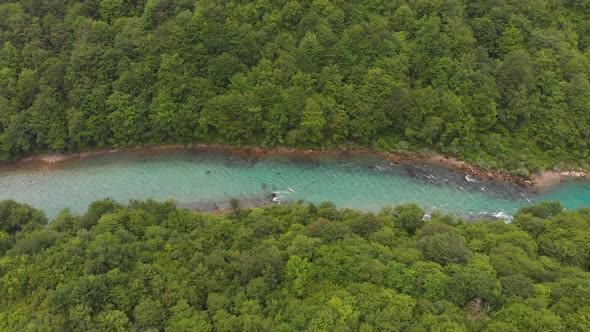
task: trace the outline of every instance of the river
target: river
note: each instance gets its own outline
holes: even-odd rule
[[[480,179],[439,166],[425,165],[397,165],[373,156],[358,156],[345,159],[333,158],[299,158],[276,156],[253,159],[240,157],[224,152],[200,151],[190,150],[153,153],[133,152],[106,154],[44,167],[29,166],[0,171],[0,199],[13,199],[44,210],[51,219],[65,207],[82,214],[92,201],[107,197],[123,202],[135,199],[175,200],[180,206],[211,210],[215,206],[226,206],[230,198],[237,197],[247,204],[270,203],[273,195],[276,204],[300,200],[316,203],[332,200],[338,207],[350,207],[370,211],[377,211],[387,205],[415,202],[427,212],[439,210],[468,218],[477,218],[483,216],[511,216],[521,207],[537,202],[559,200],[568,210],[590,205],[590,183],[581,181],[566,182],[541,192],[506,183]]]

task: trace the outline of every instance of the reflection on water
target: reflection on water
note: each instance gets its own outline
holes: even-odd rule
[[[329,158],[299,158],[274,156],[262,159],[243,158],[219,152],[203,151],[174,151],[148,155],[138,152],[98,156],[67,163],[59,167],[37,169],[29,168],[0,172],[0,199],[14,199],[43,209],[53,218],[64,206],[83,213],[91,201],[109,196],[122,202],[132,199],[153,198],[159,200],[173,199],[183,206],[202,209],[220,207],[233,197],[241,198],[251,205],[287,201],[303,200],[316,203],[329,200],[341,207],[352,207],[374,212],[387,205],[415,202],[427,211],[439,210],[464,216],[499,215],[511,215],[519,208],[537,201],[560,200],[569,209],[590,205],[590,184],[586,182],[569,182],[541,194],[509,183],[485,180],[437,166],[423,165],[396,165],[372,156],[359,156],[347,159]]]

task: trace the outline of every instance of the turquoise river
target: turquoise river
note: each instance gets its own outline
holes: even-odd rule
[[[75,212],[84,212],[90,202],[109,196],[123,203],[133,199],[175,200],[180,206],[204,210],[227,206],[228,200],[233,197],[240,198],[244,204],[279,204],[284,202],[302,200],[315,203],[331,201],[340,207],[351,207],[369,211],[376,211],[385,206],[414,201],[427,211],[438,210],[470,218],[485,216],[509,217],[521,207],[537,202],[559,200],[568,210],[590,205],[590,182],[572,181],[538,192],[510,184],[479,179],[441,167],[428,165],[396,165],[372,156],[360,156],[343,159],[337,158],[299,158],[276,156],[255,159],[235,156],[224,152],[192,151],[114,153],[45,167],[31,166],[4,169],[0,173],[0,199],[13,199],[45,210],[49,217],[55,217],[64,206]]]

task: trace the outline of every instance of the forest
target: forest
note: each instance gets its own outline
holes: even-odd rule
[[[424,212],[413,203],[385,208],[375,214],[349,209],[337,209],[332,203],[279,205],[244,210],[235,199],[231,210],[218,214],[206,214],[177,208],[173,202],[135,201],[123,206],[109,198],[93,202],[84,215],[76,215],[65,209],[49,225],[43,211],[12,201],[0,201],[0,331],[382,331],[484,331],[489,332],[590,331],[590,208],[565,212],[559,203],[545,203],[520,209],[511,224],[489,220],[466,222],[454,217],[434,212],[429,222],[422,221]]]
[[[385,151],[437,151],[467,160],[487,168],[503,168],[522,175],[548,168],[588,167],[590,159],[590,1],[580,0],[347,0],[130,0],[0,0],[0,159],[14,159],[37,153],[164,144],[217,143],[238,146],[325,148],[365,147]]]

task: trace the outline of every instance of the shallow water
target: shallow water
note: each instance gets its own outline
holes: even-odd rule
[[[173,199],[182,206],[197,206],[225,202],[234,197],[247,201],[270,202],[274,191],[277,201],[292,201],[302,199],[309,202],[333,201],[338,207],[351,207],[369,211],[377,211],[387,205],[415,202],[427,211],[437,210],[467,217],[502,213],[510,216],[521,207],[540,201],[560,200],[567,209],[590,206],[590,182],[567,182],[540,194],[512,184],[483,180],[441,167],[422,165],[396,165],[372,156],[360,156],[348,159],[322,158],[307,159],[278,156],[259,159],[247,159],[220,152],[200,151],[170,151],[156,154],[134,153],[119,153],[93,157],[55,167],[37,168],[30,167],[0,172],[0,199],[13,199],[45,210],[50,218],[56,216],[65,206],[76,212],[84,212],[90,202],[100,198],[111,197],[119,201],[153,198],[159,200]]]

